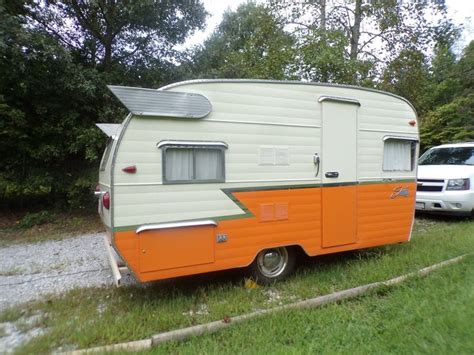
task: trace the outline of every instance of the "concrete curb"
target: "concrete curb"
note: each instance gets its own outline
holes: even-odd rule
[[[295,309],[315,307],[334,302],[357,297],[370,291],[383,286],[390,286],[401,283],[410,278],[417,276],[424,276],[438,269],[461,261],[470,254],[466,254],[426,267],[414,272],[403,275],[384,281],[377,282],[309,299],[282,306],[261,310],[238,316],[222,320],[161,333],[154,335],[147,339],[142,340],[97,347],[69,352],[63,353],[71,355],[79,355],[91,353],[114,351],[135,351],[149,349],[159,344],[170,341],[177,341],[186,339],[190,337],[208,333],[212,333],[236,323],[240,323],[253,318],[267,314],[289,309]]]

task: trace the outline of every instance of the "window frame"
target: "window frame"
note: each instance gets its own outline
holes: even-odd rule
[[[398,136],[394,136],[390,135],[388,136],[384,136],[383,141],[383,149],[382,172],[412,172],[415,170],[417,159],[416,155],[418,143],[419,143],[419,139],[412,137]],[[384,169],[386,157],[385,152],[385,146],[386,142],[391,140],[402,141],[406,141],[411,143],[410,152],[410,170],[388,169]]]
[[[106,170],[112,149],[112,148],[114,144],[114,136],[109,136],[107,140],[106,147],[101,160],[99,167],[99,171],[103,172],[104,171]]]
[[[228,145],[224,142],[218,141],[187,141],[165,140],[157,143],[157,148],[162,150],[162,180],[163,184],[191,184],[214,183],[223,183],[226,179],[225,156],[225,150],[228,149]],[[193,179],[189,180],[169,180],[166,176],[167,171],[166,162],[166,151],[169,149],[192,149]],[[220,161],[222,165],[221,174],[223,178],[213,179],[196,179],[196,149],[214,149],[220,151]]]

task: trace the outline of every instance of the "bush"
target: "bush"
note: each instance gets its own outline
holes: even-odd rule
[[[54,220],[54,216],[51,212],[47,211],[40,211],[42,212],[32,213],[27,213],[22,219],[19,224],[20,229],[21,228],[30,228],[37,225],[40,225],[51,222]]]

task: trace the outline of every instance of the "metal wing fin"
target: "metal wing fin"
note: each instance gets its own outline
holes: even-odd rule
[[[168,91],[133,87],[117,86],[113,86],[109,85],[108,87],[112,92],[133,115],[142,116],[188,118],[202,118],[208,115],[212,111],[212,106],[209,100],[204,96],[200,94],[183,92]]]
[[[119,133],[120,129],[122,125],[120,124],[99,123],[98,123],[95,125],[109,137],[114,136]]]

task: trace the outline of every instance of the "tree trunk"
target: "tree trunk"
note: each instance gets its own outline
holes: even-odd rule
[[[327,47],[326,18],[326,0],[319,0],[320,14],[320,28],[321,44],[324,49]],[[321,81],[323,82],[327,82],[329,78],[329,74],[327,70],[322,70],[321,73]]]
[[[360,37],[360,29],[362,18],[362,0],[355,0],[354,20],[354,24],[351,28],[350,51],[350,59],[353,64],[357,61],[358,53],[358,49]],[[357,81],[357,72],[358,71],[354,70],[352,76],[352,82],[354,85]]]
[[[111,41],[106,40],[108,41],[105,43],[104,44],[104,51],[103,68],[104,72],[106,72],[110,71],[112,63],[112,45]]]
[[[326,32],[326,0],[319,0],[320,8],[320,28],[324,36],[325,36]]]
[[[116,11],[116,1],[114,0],[104,1],[102,6],[103,10],[103,16],[105,23],[105,32],[103,44],[104,48],[103,69],[105,72],[109,72],[112,67],[113,44],[115,37],[113,24]]]
[[[352,60],[356,60],[357,58],[358,52],[358,48],[360,36],[360,28],[362,17],[362,0],[356,0],[355,2],[355,6],[354,15],[355,13],[354,23],[352,27],[351,28],[351,35],[350,46],[351,44],[350,53],[350,59]]]

